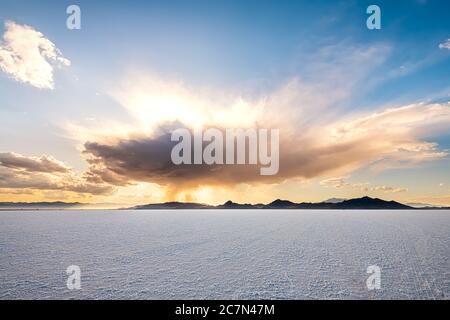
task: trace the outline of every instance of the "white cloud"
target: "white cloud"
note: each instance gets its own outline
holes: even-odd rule
[[[330,178],[320,181],[320,185],[327,187],[333,187],[338,189],[352,185],[345,180],[349,177],[333,177],[331,178]]]
[[[396,188],[388,186],[376,186],[370,187],[370,183],[366,182],[364,183],[351,183],[347,181],[348,176],[346,177],[336,177],[330,178],[320,181],[320,185],[325,187],[341,189],[342,188],[347,188],[359,190],[364,192],[375,191],[381,191],[385,193],[394,193],[407,192],[409,188]]]
[[[394,193],[407,192],[408,190],[408,188],[397,188],[386,186],[377,186],[372,188],[373,191],[382,191],[386,193]]]
[[[448,39],[444,42],[440,44],[439,43],[439,48],[442,49],[450,49],[450,38]]]
[[[40,32],[29,26],[18,24],[12,21],[7,21],[5,24],[6,31],[3,36],[3,40],[0,44],[0,69],[19,82],[24,82],[41,89],[54,89],[54,78],[53,80],[54,67],[65,66],[70,66],[70,61],[64,57],[58,48]]]

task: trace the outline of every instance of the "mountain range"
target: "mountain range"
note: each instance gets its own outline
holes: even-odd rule
[[[316,203],[305,202],[297,203],[287,200],[277,199],[268,204],[242,204],[228,201],[221,205],[214,206],[210,205],[197,203],[173,202],[150,204],[135,206],[127,209],[141,210],[158,209],[387,209],[391,210],[404,209],[427,209],[425,208],[417,208],[394,201],[389,201],[365,196],[365,197],[346,200],[344,199],[332,199]],[[429,209],[450,209],[445,207],[426,207]]]
[[[314,203],[308,202],[297,203],[287,200],[277,199],[267,204],[240,204],[229,200],[223,204],[217,206],[199,203],[187,202],[174,202],[154,203],[119,209],[138,210],[146,210],[167,209],[171,210],[188,209],[329,209],[370,209],[377,210],[387,209],[391,210],[404,209],[414,210],[433,209],[450,209],[450,207],[423,206],[419,207],[404,204],[394,201],[388,201],[377,198],[366,197],[351,199],[340,199],[334,198],[321,202]],[[0,202],[0,210],[69,210],[82,209],[86,210],[93,209],[116,209],[121,206],[118,204],[91,204],[75,202],[59,202]]]

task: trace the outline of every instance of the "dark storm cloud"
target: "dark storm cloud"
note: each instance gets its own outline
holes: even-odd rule
[[[151,137],[143,136],[118,140],[114,143],[86,142],[84,153],[92,157],[87,161],[91,164],[91,168],[87,174],[89,181],[105,182],[117,185],[124,185],[136,181],[151,182],[168,186],[175,190],[203,185],[232,185],[240,183],[258,184],[263,183],[277,183],[289,178],[298,177],[312,177],[340,166],[347,165],[353,161],[340,159],[334,155],[342,153],[347,155],[354,153],[351,145],[329,148],[315,148],[305,139],[296,138],[300,142],[295,145],[291,144],[292,139],[288,137],[280,141],[280,169],[277,174],[264,176],[260,174],[261,164],[243,165],[239,164],[229,165],[184,164],[176,165],[171,160],[171,150],[178,142],[171,141],[171,132],[164,132],[157,136]],[[224,146],[224,155],[226,150]]]

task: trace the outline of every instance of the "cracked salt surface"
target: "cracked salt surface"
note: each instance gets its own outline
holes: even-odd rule
[[[405,211],[249,210],[153,211],[70,211],[0,212],[0,299],[260,299],[450,299],[450,211]],[[78,265],[81,269],[81,290],[67,290],[65,269],[70,265]],[[381,289],[369,291],[366,286],[367,267],[371,265],[381,266]]]

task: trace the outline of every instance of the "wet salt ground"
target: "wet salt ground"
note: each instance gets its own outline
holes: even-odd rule
[[[378,211],[278,210],[195,210],[175,211],[151,210],[147,211],[68,211],[0,212],[0,299],[204,299],[450,299],[450,211]],[[366,286],[367,268],[370,264],[381,267],[381,289],[369,291]],[[81,269],[81,290],[68,291],[66,268],[70,265],[78,265]]]

